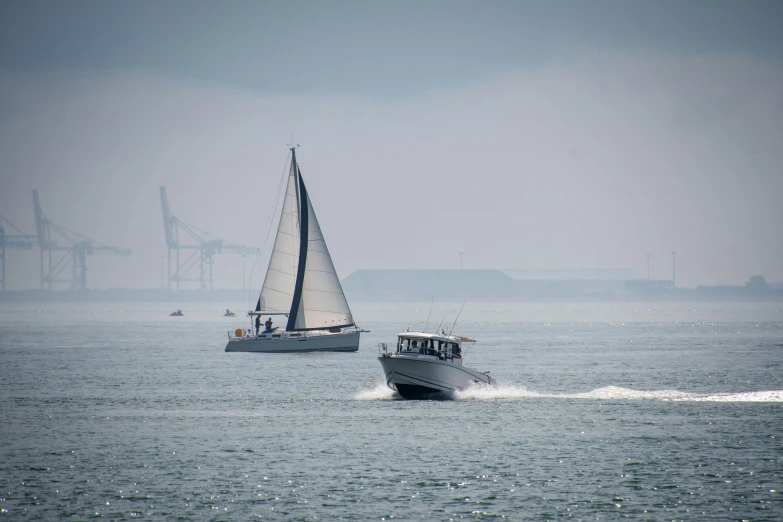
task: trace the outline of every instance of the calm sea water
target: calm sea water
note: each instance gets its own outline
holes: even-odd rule
[[[451,401],[402,401],[383,385],[376,344],[394,341],[397,331],[424,326],[430,305],[353,304],[354,316],[366,330],[358,354],[225,354],[226,332],[244,324],[244,318],[221,318],[225,305],[206,304],[184,308],[185,317],[167,317],[170,310],[159,304],[5,305],[0,305],[0,508],[7,519],[63,519],[248,520],[252,518],[304,520],[480,520],[629,519],[646,520],[783,520],[783,304],[625,304],[467,305],[453,332],[479,339],[468,351],[464,364],[492,374],[498,387],[470,389]],[[448,331],[459,306],[434,305],[429,329],[442,321]]]

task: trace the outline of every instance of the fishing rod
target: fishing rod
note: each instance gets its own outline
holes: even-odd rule
[[[430,318],[434,301],[434,296],[433,296],[430,309],[428,315],[428,317],[426,325],[424,331],[426,333]]]
[[[451,328],[448,335],[450,336],[453,329],[457,322],[457,321],[466,302],[466,300],[465,300],[459,311]]]
[[[444,316],[437,328],[435,333],[437,334],[437,330],[440,329],[442,324],[445,319],[448,312],[448,310],[445,311]]]

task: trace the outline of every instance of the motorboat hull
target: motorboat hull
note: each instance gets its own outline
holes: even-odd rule
[[[360,332],[356,331],[326,332],[304,332],[300,334],[292,334],[288,332],[261,334],[257,336],[238,337],[230,336],[225,352],[285,353],[322,352],[356,352],[359,346]]]
[[[423,356],[394,354],[380,356],[379,360],[383,368],[387,384],[391,388],[395,390],[405,399],[416,399],[449,398],[455,391],[464,389],[475,383],[493,384],[492,379],[488,375],[469,368],[463,367],[458,359],[452,361]]]

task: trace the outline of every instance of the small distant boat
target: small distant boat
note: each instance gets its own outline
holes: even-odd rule
[[[236,317],[236,313],[232,312],[228,309],[227,308],[224,314],[224,317]]]
[[[171,316],[184,316],[184,315],[180,309],[177,309],[176,311],[169,314]]]
[[[225,352],[301,352],[324,351],[354,352],[358,350],[361,331],[356,327],[298,166],[294,147],[292,146],[288,182],[279,220],[278,230],[265,278],[255,310],[250,311],[251,329],[245,330],[239,328],[229,333]],[[273,328],[272,316],[285,316],[284,329]],[[269,317],[264,323],[265,329],[253,335],[254,325],[260,331],[261,317]]]
[[[383,368],[388,387],[396,391],[405,399],[425,399],[448,398],[457,390],[461,390],[475,383],[494,384],[493,379],[486,373],[462,366],[462,343],[476,341],[464,337],[416,332],[403,332],[398,335],[396,349],[390,350],[384,342],[379,345],[379,361]]]

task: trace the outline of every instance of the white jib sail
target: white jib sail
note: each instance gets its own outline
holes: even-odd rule
[[[312,203],[308,195],[306,200],[308,211],[308,242],[300,307],[296,319],[295,329],[303,329],[326,328],[353,325],[354,321],[314,211]]]
[[[298,193],[294,162],[292,161],[277,234],[269,264],[260,295],[261,312],[280,312],[289,313],[292,303],[295,287],[299,255],[300,238],[299,227]]]

